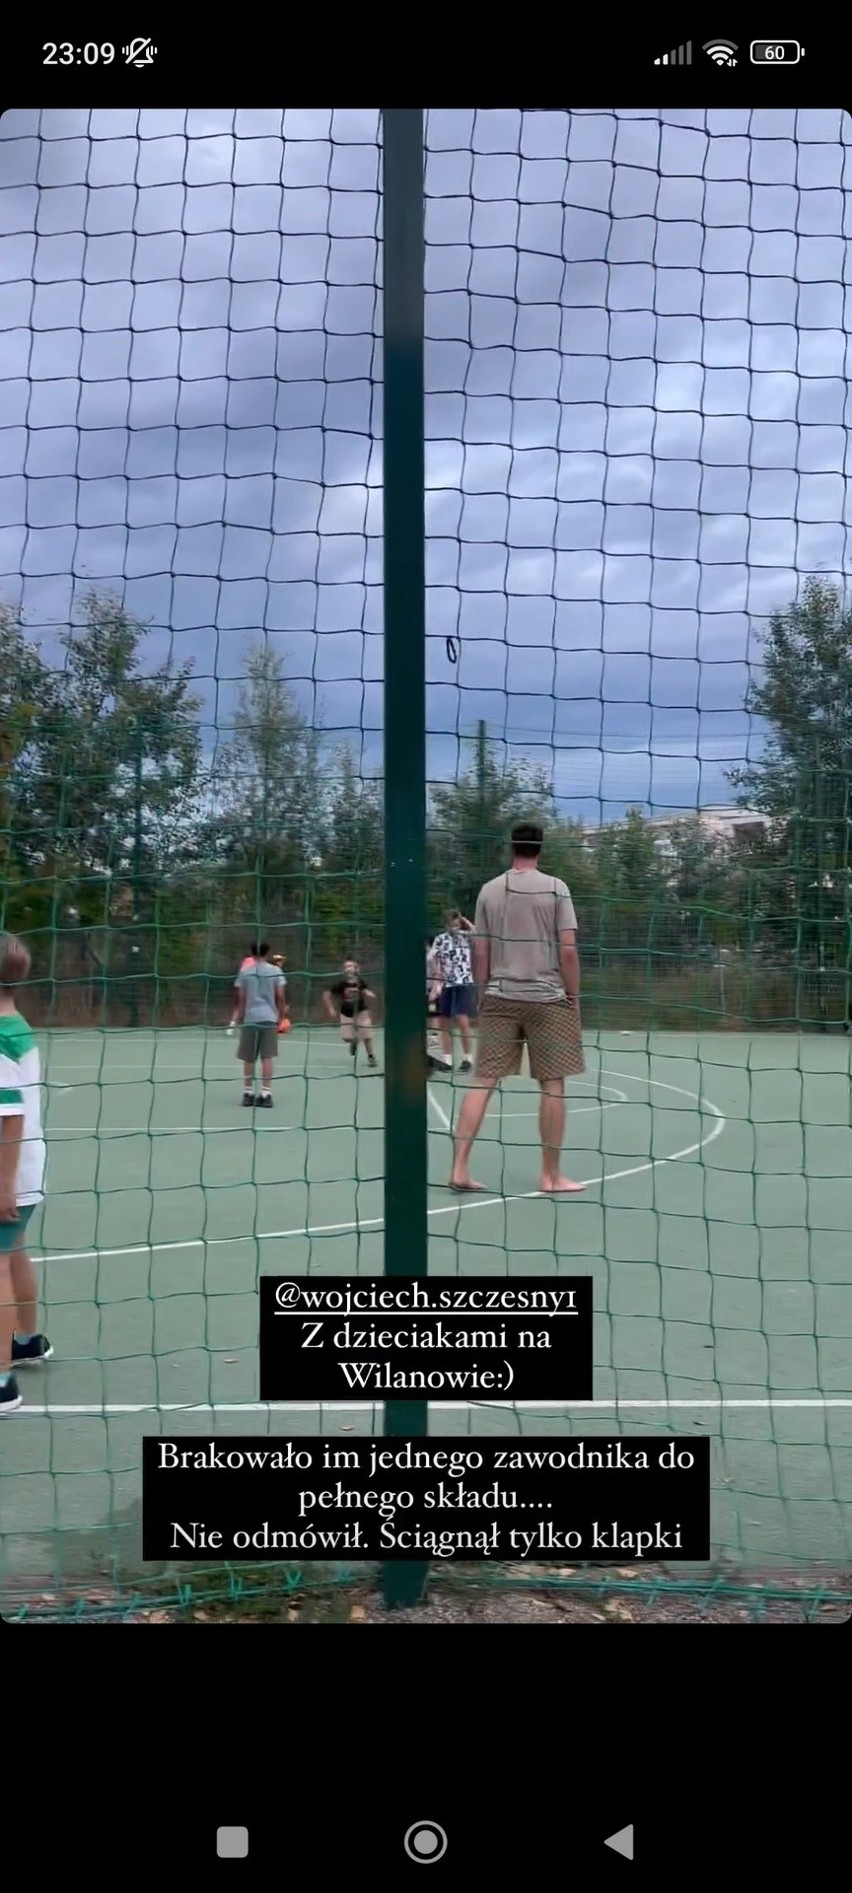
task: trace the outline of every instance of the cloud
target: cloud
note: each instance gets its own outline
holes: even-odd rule
[[[429,114],[427,178],[427,488],[430,771],[459,767],[458,739],[483,715],[508,750],[544,761],[568,801],[691,803],[724,795],[724,769],[758,739],[741,707],[766,618],[811,571],[841,576],[848,570],[846,272],[844,205],[850,170],[849,124],[838,112],[736,111],[710,113],[445,111]],[[381,430],[379,137],[375,111],[8,113],[0,122],[0,323],[3,329],[0,446],[0,585],[61,662],[57,637],[87,583],[115,586],[152,626],[151,657],[193,657],[210,741],[229,724],[248,637],[279,639],[296,691],[330,732],[352,731],[369,771],[381,766]],[[462,640],[458,667],[447,660],[447,636]]]

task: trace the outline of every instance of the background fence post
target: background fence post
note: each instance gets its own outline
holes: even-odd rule
[[[422,109],[383,110],[383,317],[384,740],[386,1004],[385,1064],[385,1274],[426,1276],[428,1264],[427,1203],[428,1172],[425,1056],[426,808],[425,659],[424,218],[424,117]],[[423,1598],[429,1563],[405,1562],[384,1565],[384,1597],[389,1608],[411,1605]],[[427,1435],[429,1404],[389,1400],[385,1407],[385,1435]]]

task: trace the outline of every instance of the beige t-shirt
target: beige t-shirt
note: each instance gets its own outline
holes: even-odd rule
[[[510,870],[487,883],[480,891],[475,912],[475,932],[490,941],[490,978],[485,991],[490,995],[519,1000],[561,1000],[566,996],[559,964],[559,932],[577,928],[576,915],[568,888],[563,882],[536,869],[528,871]]]

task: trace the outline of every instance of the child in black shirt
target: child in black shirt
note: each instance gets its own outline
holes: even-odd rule
[[[376,1068],[377,1064],[373,1043],[373,1027],[369,1007],[375,996],[361,976],[356,962],[348,959],[344,964],[342,977],[331,983],[325,994],[326,1012],[330,1019],[339,1019],[343,1042],[349,1046],[350,1054],[355,1062],[359,1042],[365,1046],[370,1068]]]

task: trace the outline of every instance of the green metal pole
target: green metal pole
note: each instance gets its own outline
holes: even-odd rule
[[[383,110],[384,633],[385,940],[386,944],[385,1127],[385,1275],[426,1276],[428,1267],[427,1208],[427,1104],[424,1047],[424,942],[426,927],[425,552],[424,325],[424,122],[422,109]],[[407,1562],[384,1565],[384,1598],[388,1607],[404,1607],[422,1601],[429,1563]],[[428,1434],[428,1403],[388,1401],[385,1408],[385,1436]]]

